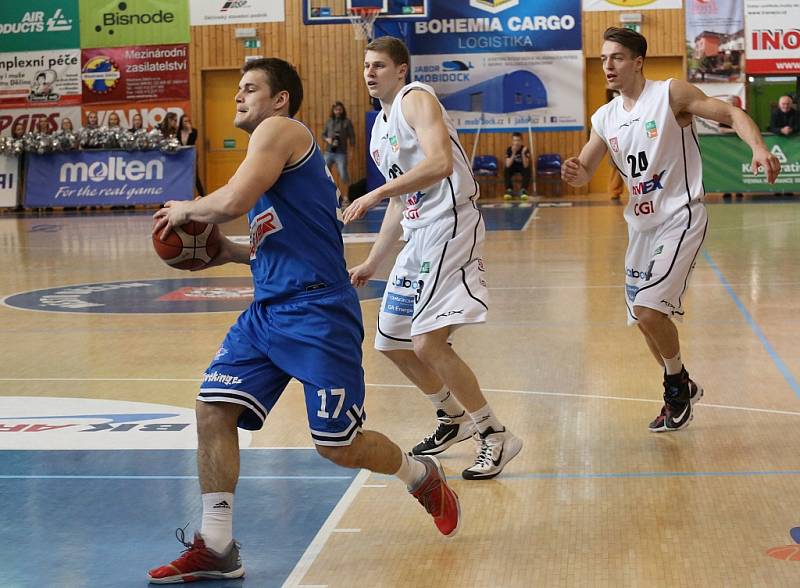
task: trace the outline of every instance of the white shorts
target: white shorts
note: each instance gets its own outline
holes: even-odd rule
[[[382,350],[413,349],[411,337],[433,331],[443,327],[485,322],[488,308],[488,292],[484,276],[482,253],[485,236],[485,227],[481,214],[473,202],[454,208],[452,214],[431,224],[411,231],[407,243],[397,258],[385,290],[378,317],[375,349]]]
[[[708,221],[704,203],[695,201],[679,210],[669,221],[648,231],[640,232],[629,227],[629,243],[625,260],[626,285],[625,292],[628,326],[638,323],[632,307],[639,306],[653,309],[680,320],[684,313],[682,302],[695,261],[705,237]]]

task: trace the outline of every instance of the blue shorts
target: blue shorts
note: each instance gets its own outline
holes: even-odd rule
[[[242,313],[230,330],[204,376],[198,399],[205,402],[228,402],[246,407],[239,419],[239,428],[259,430],[292,377],[300,381],[304,387],[308,420],[313,441],[318,445],[349,445],[361,428],[366,416],[364,412],[364,374],[362,366],[363,327],[359,300],[353,287],[347,283],[334,287],[302,294],[277,304],[254,302]]]

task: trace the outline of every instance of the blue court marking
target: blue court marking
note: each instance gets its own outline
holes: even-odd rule
[[[146,585],[146,571],[175,559],[184,548],[174,537],[174,530],[189,523],[187,537],[201,524],[201,506],[194,450],[138,450],[126,451],[0,451],[0,494],[7,503],[0,516],[0,543],[3,547],[2,585],[11,587],[46,586],[140,588]],[[246,572],[245,582],[203,582],[203,587],[229,587],[246,583],[263,588],[280,588],[359,472],[340,468],[319,457],[315,450],[252,449],[241,452],[241,477],[236,494],[234,526],[236,537],[242,544],[242,556]]]
[[[530,203],[522,206],[516,203],[498,203],[500,204],[479,205],[486,227],[487,231],[512,230],[521,230],[530,217],[536,207]],[[378,233],[386,210],[385,206],[370,209],[364,218],[349,224],[344,229],[343,233]]]
[[[704,249],[703,254],[704,258],[723,286],[744,318],[746,322],[762,344],[766,351],[797,397],[800,399],[800,385],[787,366],[775,350],[760,327],[756,322],[709,254]]]

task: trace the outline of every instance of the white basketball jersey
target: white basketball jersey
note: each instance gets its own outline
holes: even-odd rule
[[[626,180],[630,196],[624,215],[631,228],[641,232],[662,224],[671,218],[676,211],[690,202],[704,199],[701,153],[693,122],[685,127],[680,127],[670,106],[669,89],[671,81],[648,81],[630,112],[623,109],[623,98],[619,96],[596,111],[591,119],[593,129],[607,144],[611,158]]]
[[[471,169],[454,127],[445,109],[439,103],[448,132],[453,156],[453,173],[439,182],[415,193],[402,196],[405,206],[402,224],[406,230],[425,226],[447,214],[451,214],[454,208],[479,198],[478,184],[471,173]],[[378,114],[371,133],[370,153],[379,170],[388,181],[405,173],[425,159],[425,155],[419,144],[417,135],[404,117],[401,106],[402,99],[409,91],[425,91],[436,97],[434,89],[417,81],[403,87],[397,95],[388,116],[383,110]]]

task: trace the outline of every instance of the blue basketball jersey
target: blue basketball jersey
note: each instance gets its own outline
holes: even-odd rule
[[[250,264],[253,277],[256,301],[272,302],[302,293],[333,286],[348,281],[344,251],[337,189],[312,134],[308,130],[311,141],[311,147],[300,160],[285,167],[275,184],[264,193],[248,214],[250,230]]]

